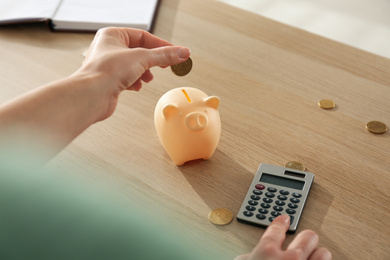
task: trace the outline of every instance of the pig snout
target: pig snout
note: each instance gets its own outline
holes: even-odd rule
[[[206,115],[200,112],[192,112],[186,116],[185,121],[186,127],[190,130],[194,131],[198,131],[203,129],[207,126],[208,122],[208,119]]]

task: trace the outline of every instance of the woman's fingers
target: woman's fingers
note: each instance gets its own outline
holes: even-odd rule
[[[270,257],[276,257],[282,253],[281,248],[286,237],[286,232],[288,228],[290,223],[290,219],[288,215],[281,215],[276,218],[268,227],[261,238],[258,244],[254,249],[251,256],[255,259],[262,259],[262,257],[266,259]]]
[[[270,225],[266,230],[260,240],[260,244],[266,245],[267,244],[271,243],[277,245],[280,249],[286,237],[286,232],[288,229],[290,222],[290,217],[287,215],[281,215],[276,218]]]
[[[309,230],[305,230],[303,231],[297,235],[287,248],[287,250],[290,250],[300,252],[301,255],[302,253],[302,259],[308,259],[309,256],[316,250],[318,245],[319,239],[318,235],[313,231]]]
[[[332,258],[331,252],[326,248],[317,248],[310,257],[309,260],[331,260]]]
[[[167,46],[151,49],[144,49],[142,55],[139,60],[143,65],[145,69],[149,69],[155,66],[165,67],[177,64],[185,61],[189,58],[190,54],[190,50],[188,48],[176,46]]]
[[[150,70],[146,70],[142,76],[141,75],[141,80],[146,83],[148,83],[153,80],[153,75]]]

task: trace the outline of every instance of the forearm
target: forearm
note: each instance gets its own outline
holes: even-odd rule
[[[24,159],[30,160],[33,156],[37,166],[48,161],[93,123],[107,118],[114,112],[120,92],[126,90],[140,90],[143,82],[148,83],[154,78],[150,70],[154,66],[166,67],[182,62],[188,59],[190,52],[188,48],[175,46],[145,31],[126,28],[106,28],[98,31],[79,70],[69,77],[43,86],[7,103],[0,107],[0,147],[14,151],[14,158],[24,163]],[[0,154],[0,163],[5,160],[4,154]]]
[[[40,153],[39,160],[45,162],[55,155],[60,151],[82,132],[92,124],[102,119],[102,115],[106,114],[104,102],[107,103],[109,98],[112,93],[106,93],[111,89],[100,85],[108,83],[98,75],[88,75],[76,73],[68,77],[43,86],[9,102],[0,107],[0,145],[3,145],[10,141],[12,147],[19,153],[21,149],[26,155]]]

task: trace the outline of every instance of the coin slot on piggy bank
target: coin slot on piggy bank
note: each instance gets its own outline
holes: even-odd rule
[[[221,130],[221,122],[218,110],[220,99],[216,96],[209,96],[199,89],[187,87],[171,89],[161,97],[156,106],[154,116],[154,120],[157,134],[164,148],[175,164],[180,165],[192,160],[201,159],[207,160],[212,156],[218,144]]]

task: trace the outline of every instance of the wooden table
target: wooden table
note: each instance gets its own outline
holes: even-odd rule
[[[250,251],[265,230],[235,221],[223,227],[211,225],[207,216],[212,209],[225,207],[237,213],[260,162],[283,166],[289,160],[301,161],[316,176],[298,230],[312,229],[320,235],[320,245],[330,249],[335,259],[390,259],[390,229],[387,222],[390,218],[390,132],[376,136],[365,129],[365,124],[372,120],[380,120],[390,126],[390,60],[270,20],[214,1],[162,0],[154,29],[155,34],[176,44],[191,47],[194,66],[192,72],[186,77],[175,77],[169,69],[154,68],[155,81],[145,86],[140,93],[130,92],[123,93],[117,110],[111,118],[93,126],[81,135],[49,164],[54,167],[62,167],[73,173],[82,172],[85,179],[96,183],[109,179],[118,181],[117,189],[130,200],[142,199],[154,205],[158,202],[160,215],[169,217],[172,224],[196,239],[206,243],[210,250],[220,250],[232,257]],[[47,82],[69,75],[81,64],[83,51],[87,48],[94,34],[50,32],[43,24],[0,27],[0,103]],[[222,123],[222,132],[219,146],[210,161],[194,161],[178,168],[169,158],[160,144],[154,128],[153,117],[154,108],[159,98],[170,89],[183,86],[195,87],[221,98],[220,112]],[[336,109],[323,111],[316,103],[325,97],[336,101]],[[291,241],[295,235],[288,235],[287,241]]]

